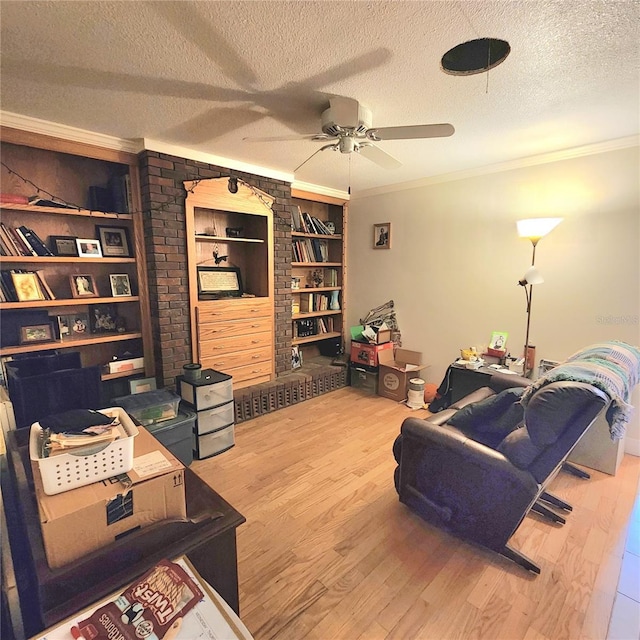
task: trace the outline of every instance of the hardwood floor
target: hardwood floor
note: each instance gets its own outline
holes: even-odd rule
[[[540,565],[543,573],[536,577],[498,555],[459,540],[422,521],[399,502],[393,486],[394,460],[390,449],[405,416],[429,414],[349,388],[345,388],[236,426],[236,446],[221,456],[193,463],[192,467],[248,519],[238,532],[241,617],[257,640],[423,640],[466,639],[517,640],[604,639],[606,634],[619,574],[628,523],[640,475],[639,459],[626,456],[615,478],[595,471],[586,482],[564,472],[558,475],[551,489],[574,506],[565,526],[559,528],[533,515],[527,516],[511,542]]]

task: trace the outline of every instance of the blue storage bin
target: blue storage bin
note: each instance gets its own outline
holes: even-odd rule
[[[176,418],[158,423],[146,426],[147,430],[157,439],[177,458],[186,466],[189,466],[193,460],[194,440],[194,429],[196,418],[196,413],[186,408],[180,408]]]

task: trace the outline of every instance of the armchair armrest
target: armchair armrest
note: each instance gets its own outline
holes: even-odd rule
[[[502,454],[469,438],[460,431],[450,426],[442,427],[418,418],[406,418],[402,425],[402,442],[399,481],[400,500],[409,506],[425,519],[434,522],[462,536],[496,550],[501,550],[535,501],[542,488],[529,473],[517,468]]]

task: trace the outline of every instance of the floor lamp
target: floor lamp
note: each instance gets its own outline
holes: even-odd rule
[[[530,240],[533,247],[531,266],[526,270],[524,277],[517,283],[524,288],[527,305],[527,317],[526,332],[524,348],[524,357],[523,374],[526,378],[530,375],[533,369],[533,363],[529,356],[529,339],[533,285],[545,282],[535,266],[536,247],[540,239],[545,236],[557,226],[562,220],[562,218],[536,218],[517,221],[517,228],[519,236]]]

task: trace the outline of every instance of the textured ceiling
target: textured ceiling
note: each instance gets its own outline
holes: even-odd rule
[[[354,192],[639,134],[640,3],[634,0],[343,2],[225,2],[179,2],[0,1],[1,34],[1,110],[124,138],[147,138],[290,173],[323,143],[306,140],[279,142],[244,141],[246,137],[287,136],[320,132],[320,115],[332,94],[355,98],[372,110],[374,125],[387,126],[450,122],[457,131],[451,138],[379,142],[379,146],[402,162],[401,169],[383,170],[361,155],[327,151],[317,154],[294,176],[297,180]],[[458,78],[440,71],[440,57],[454,45],[480,36],[507,39],[513,50],[505,62],[488,73]]]

